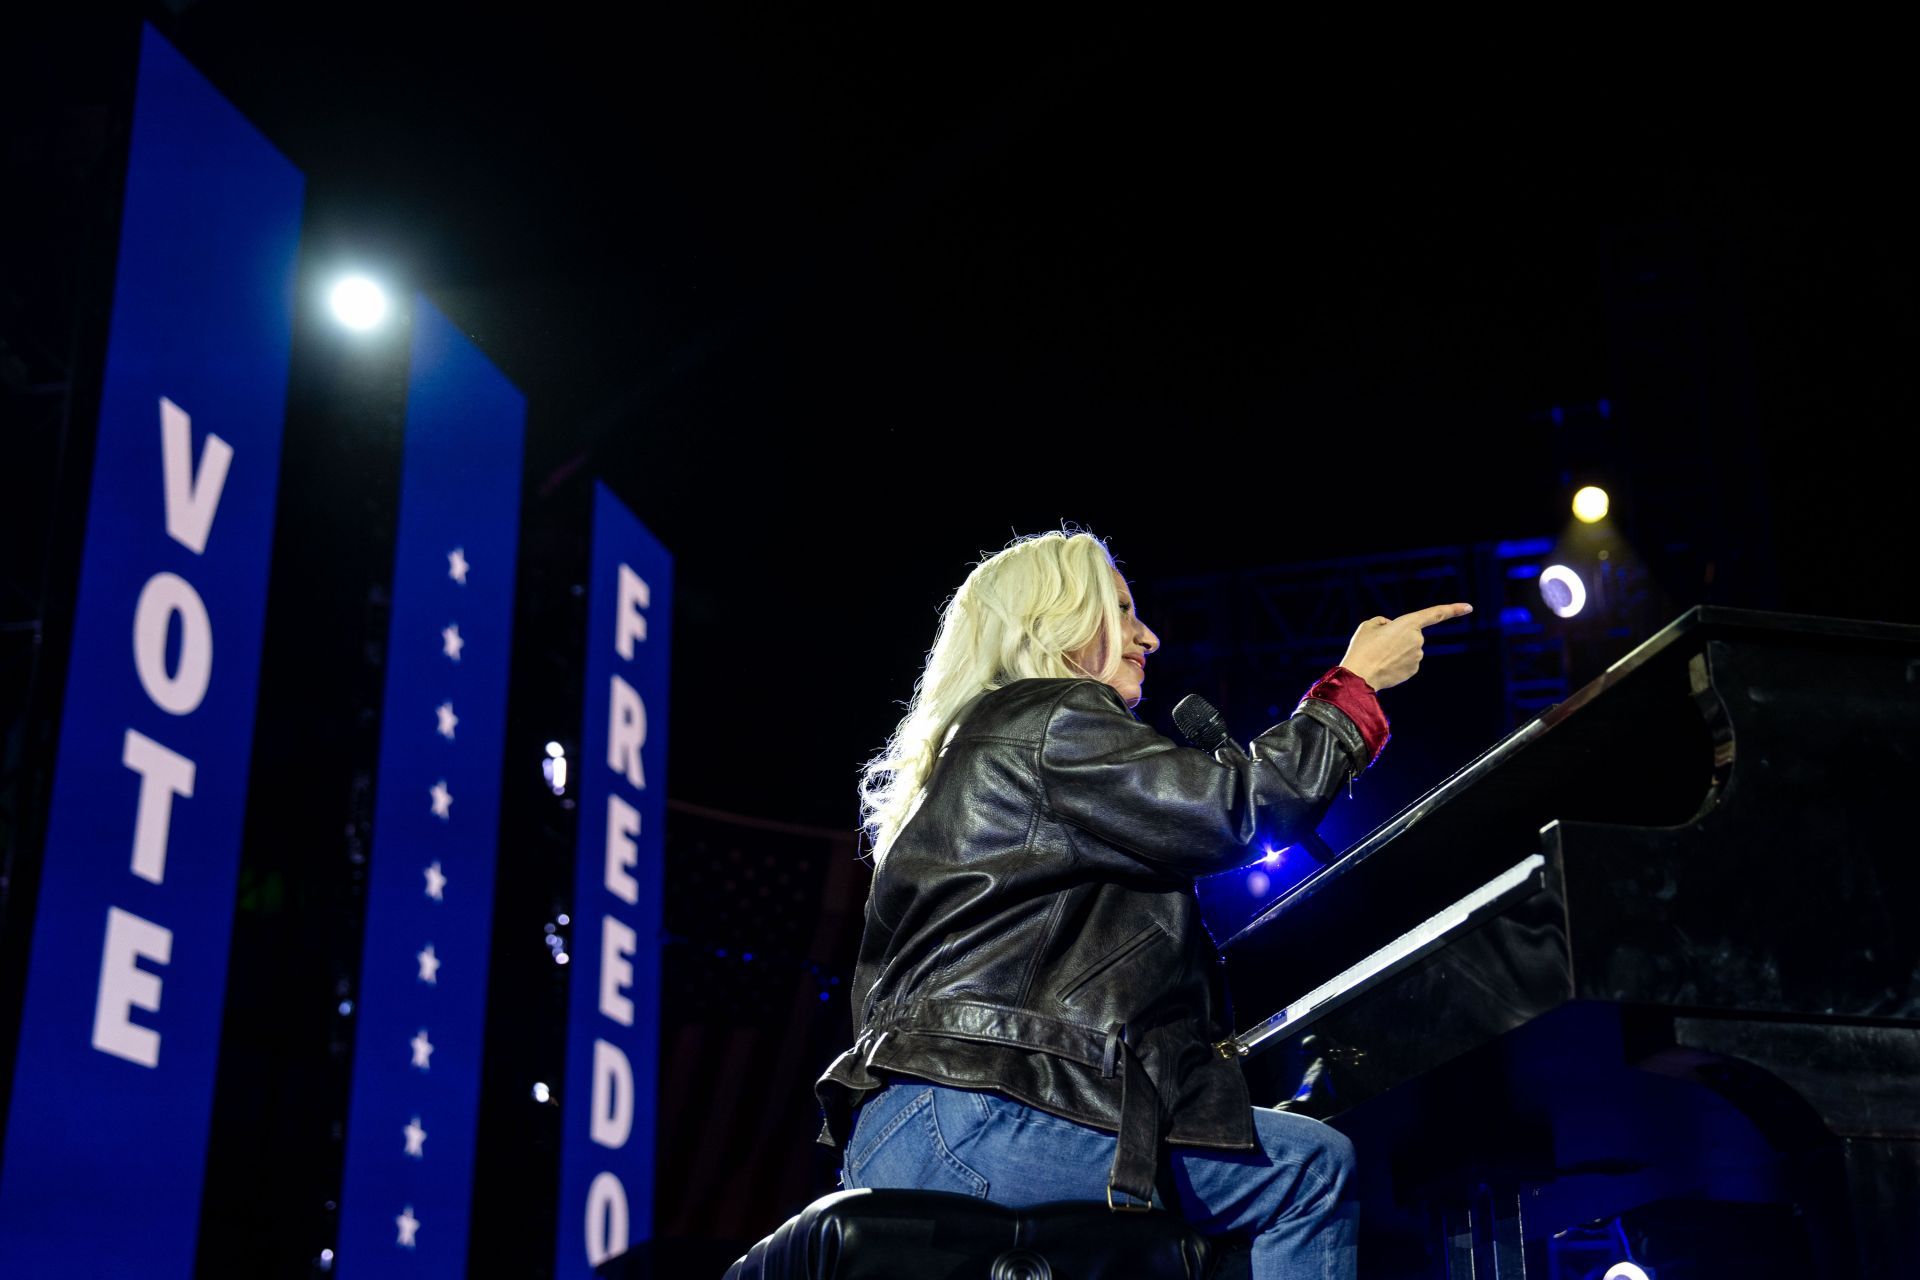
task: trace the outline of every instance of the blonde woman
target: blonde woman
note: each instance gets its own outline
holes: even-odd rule
[[[1016,1206],[1102,1198],[1117,1211],[1169,1204],[1204,1232],[1249,1235],[1256,1278],[1352,1275],[1351,1145],[1319,1121],[1252,1106],[1237,1058],[1214,1049],[1224,1039],[1217,954],[1201,921],[1193,879],[1243,865],[1314,828],[1347,778],[1369,766],[1388,736],[1374,692],[1411,678],[1420,663],[1422,627],[1469,611],[1464,603],[1361,624],[1342,662],[1311,688],[1289,719],[1219,758],[1171,742],[1132,716],[1158,646],[1102,541],[1085,532],[1051,532],[1018,540],[978,565],[950,601],[904,720],[864,773],[860,794],[876,867],[852,992],[855,1042],[816,1083],[825,1121],[819,1141],[842,1148],[844,1186],[940,1188]]]

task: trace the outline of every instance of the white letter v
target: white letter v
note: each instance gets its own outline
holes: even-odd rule
[[[168,534],[196,554],[203,554],[233,454],[233,448],[217,435],[208,433],[197,477],[192,474],[190,465],[191,443],[190,416],[164,396],[160,399],[165,495],[165,515]]]

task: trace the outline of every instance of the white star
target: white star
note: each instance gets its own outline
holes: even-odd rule
[[[452,740],[455,736],[455,729],[459,721],[454,713],[453,704],[448,700],[435,709],[438,721],[437,732],[446,739]]]
[[[418,1158],[424,1158],[423,1144],[428,1135],[420,1124],[420,1119],[416,1114],[403,1129],[406,1141],[405,1154]]]
[[[443,779],[436,782],[430,790],[432,814],[444,820],[450,820],[450,808],[453,798]]]
[[[412,1050],[411,1066],[424,1070],[430,1070],[429,1059],[434,1050],[426,1029],[422,1028],[409,1042]]]
[[[436,860],[427,867],[424,872],[426,883],[425,894],[435,901],[443,901],[443,891],[448,879],[441,870],[440,862]]]
[[[455,662],[460,661],[462,649],[465,643],[460,635],[457,623],[452,623],[441,631],[443,642],[443,653]]]
[[[469,565],[464,555],[463,547],[456,547],[447,557],[449,565],[449,577],[461,585],[465,585]]]
[[[416,955],[419,965],[419,980],[437,985],[437,972],[441,962],[436,955],[432,944],[428,943],[424,949]]]
[[[415,1234],[422,1223],[413,1216],[411,1204],[403,1208],[403,1213],[395,1218],[398,1229],[397,1244],[409,1248],[415,1248]]]

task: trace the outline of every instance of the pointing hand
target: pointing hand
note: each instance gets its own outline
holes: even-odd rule
[[[1390,619],[1378,616],[1363,622],[1355,632],[1341,665],[1361,676],[1376,692],[1403,683],[1417,673],[1423,653],[1424,628],[1471,613],[1473,607],[1465,602],[1428,607]]]

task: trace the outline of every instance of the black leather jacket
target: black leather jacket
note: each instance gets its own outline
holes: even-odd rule
[[[1355,722],[1327,701],[1304,699],[1291,718],[1254,738],[1247,753],[1223,747],[1216,757],[1177,744],[1135,719],[1113,688],[1089,679],[1028,679],[976,698],[938,758],[920,807],[903,828],[873,879],[851,997],[856,1041],[815,1084],[824,1117],[820,1143],[843,1146],[858,1102],[892,1074],[997,1091],[1057,1115],[1120,1135],[1110,1186],[1144,1203],[1150,1196],[1161,1142],[1244,1150],[1255,1146],[1249,1096],[1231,1037],[1219,956],[1202,922],[1193,880],[1247,864],[1317,826],[1345,778],[1365,768],[1369,755]]]

